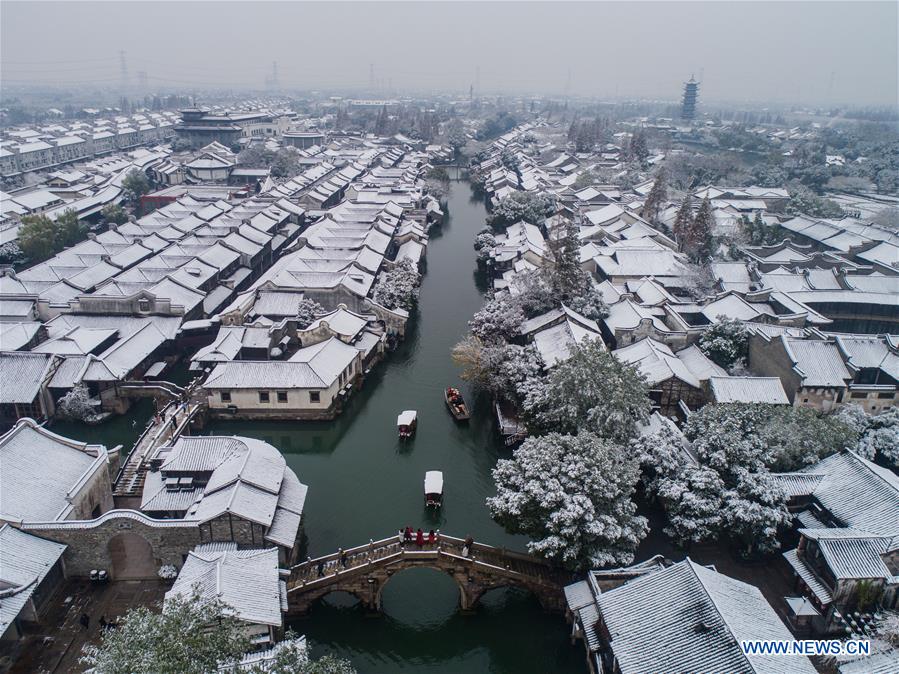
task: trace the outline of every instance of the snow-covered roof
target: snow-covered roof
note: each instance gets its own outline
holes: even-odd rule
[[[12,622],[18,617],[20,612],[65,551],[66,545],[28,534],[4,523],[0,529],[0,597],[0,634],[4,634]]]
[[[754,672],[760,674],[811,674],[817,670],[805,656],[745,655],[739,643],[744,640],[767,639],[791,641],[793,637],[758,588],[697,564],[689,558],[666,569],[646,574],[598,596],[597,604],[609,633],[616,661],[622,674],[633,674],[646,671],[647,662],[656,671]]]
[[[874,534],[896,536],[899,532],[899,477],[889,470],[876,465],[852,452],[846,451],[826,458],[806,468],[801,472],[824,477],[812,493],[818,502],[844,526],[858,528]],[[859,503],[864,503],[864,508],[859,508]]]
[[[166,593],[166,601],[178,596],[189,598],[196,592],[205,600],[219,599],[229,607],[227,612],[243,622],[281,627],[282,623],[281,588],[277,547],[258,550],[238,550],[236,543],[225,544],[216,543],[209,545],[200,545],[189,553],[171,590]]]
[[[56,357],[52,354],[14,351],[0,352],[0,382],[4,382],[0,389],[0,403],[7,404],[19,403],[24,404],[31,404],[40,391],[42,383],[47,379],[51,368],[56,361]],[[15,382],[14,386],[9,383]]]
[[[798,374],[802,377],[802,385],[808,387],[845,387],[847,382],[852,380],[853,376],[847,368],[835,343],[821,340],[797,339],[782,337],[787,353],[793,362]]]
[[[106,447],[79,442],[50,432],[29,418],[19,419],[15,426],[0,438],[0,519],[11,521],[28,521],[35,522],[67,519],[73,508],[71,500],[77,489],[108,462]]]
[[[751,403],[790,404],[779,377],[758,377],[744,376],[738,377],[714,376],[709,380],[713,397],[717,403]]]

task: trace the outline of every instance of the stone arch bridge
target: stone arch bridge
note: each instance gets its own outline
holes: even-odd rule
[[[573,575],[537,557],[475,542],[467,554],[463,554],[464,540],[440,533],[436,543],[419,546],[412,542],[402,544],[396,536],[343,551],[345,562],[341,562],[340,552],[309,560],[292,568],[287,584],[289,614],[304,615],[317,600],[332,592],[343,591],[356,596],[365,608],[376,613],[381,610],[383,589],[394,574],[409,568],[430,568],[445,572],[456,581],[460,592],[460,608],[464,611],[474,609],[482,596],[491,589],[502,587],[519,587],[531,591],[546,610],[563,611],[565,605],[563,587],[573,580]]]

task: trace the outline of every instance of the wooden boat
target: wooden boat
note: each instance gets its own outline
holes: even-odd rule
[[[442,506],[443,484],[443,475],[441,471],[426,471],[424,482],[425,502],[425,506],[438,508]]]
[[[417,423],[417,411],[413,410],[405,410],[399,414],[397,418],[398,434],[400,439],[409,439],[415,434]]]
[[[470,417],[469,411],[459,390],[453,387],[447,387],[445,390],[445,401],[450,412],[457,421],[467,421]]]

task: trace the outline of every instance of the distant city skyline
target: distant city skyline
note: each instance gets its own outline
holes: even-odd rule
[[[690,2],[582,3],[448,2],[437,3],[143,2],[3,2],[0,75],[6,87],[55,84],[81,88],[117,88],[127,80],[130,89],[145,91],[216,88],[261,89],[275,81],[281,88],[433,93],[442,91],[517,94],[536,94],[680,100],[683,82],[693,76],[702,80],[702,101],[880,105],[897,105],[897,2]]]

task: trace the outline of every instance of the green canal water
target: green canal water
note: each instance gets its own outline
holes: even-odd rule
[[[418,311],[401,346],[375,369],[336,421],[284,423],[230,422],[212,424],[204,433],[252,436],[280,448],[291,468],[309,488],[304,515],[305,552],[314,557],[388,536],[404,526],[440,529],[459,538],[470,534],[479,541],[524,551],[525,539],[505,533],[489,516],[484,500],[494,492],[490,472],[499,457],[510,456],[496,435],[489,400],[473,399],[471,391],[462,387],[474,410],[469,424],[457,424],[448,413],[442,397],[443,386],[461,383],[449,351],[466,331],[466,322],[482,304],[484,284],[478,275],[472,245],[475,233],[485,225],[486,209],[466,182],[454,182],[448,198],[448,218],[441,228],[432,230]],[[586,672],[581,645],[571,646],[563,617],[544,613],[534,597],[519,590],[499,589],[489,592],[473,615],[458,612],[458,589],[452,579],[436,570],[412,569],[397,574],[383,590],[384,616],[369,618],[350,596],[334,593],[314,606],[309,616],[290,625],[297,632],[306,635],[314,656],[330,653],[350,659],[361,674],[424,673],[428,674]],[[57,424],[55,431],[110,444],[132,442],[150,414],[149,407],[86,433]],[[426,470],[444,471],[444,506],[437,515],[423,508],[423,477]],[[396,415],[405,408],[418,410],[418,432],[411,442],[400,445],[396,432]]]

